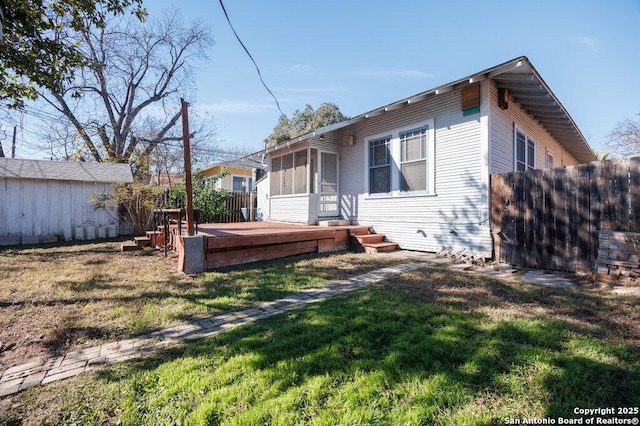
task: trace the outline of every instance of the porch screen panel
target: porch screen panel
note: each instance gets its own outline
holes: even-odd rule
[[[310,166],[311,170],[310,171],[311,178],[310,187],[310,193],[314,193],[316,192],[318,177],[317,179],[318,170],[317,172],[318,156],[318,150],[314,148],[311,149]]]
[[[293,154],[287,154],[282,157],[282,188],[281,195],[287,195],[293,193],[293,175],[294,177],[293,168]]]
[[[298,151],[294,153],[294,162],[295,166],[294,171],[294,193],[297,194],[307,193],[307,150],[302,151]]]
[[[280,185],[281,187],[281,157],[276,157],[272,159],[272,163],[270,181],[270,192],[272,196],[281,195]]]

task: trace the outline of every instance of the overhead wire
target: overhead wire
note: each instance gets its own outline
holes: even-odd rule
[[[266,90],[270,93],[274,100],[278,109],[282,116],[286,116],[282,110],[278,101],[274,94],[269,88],[265,82],[263,78],[260,70],[256,62],[251,54],[245,45],[240,38],[231,22],[222,0],[218,0],[228,23],[230,27],[236,38],[246,53],[253,63],[257,71],[259,78]]]

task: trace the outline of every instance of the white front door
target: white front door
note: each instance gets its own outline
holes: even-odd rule
[[[320,169],[319,208],[319,216],[324,217],[331,217],[338,216],[338,157],[336,153],[321,152],[319,168]]]

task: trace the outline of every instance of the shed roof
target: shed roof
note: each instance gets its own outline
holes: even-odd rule
[[[51,180],[109,183],[133,183],[133,176],[129,164],[111,163],[75,162],[63,162],[21,159],[0,158],[0,178]]]
[[[345,121],[320,128],[273,147],[268,148],[267,152],[278,148],[284,144],[289,144],[315,137],[384,114],[389,111],[400,109],[414,103],[420,102],[482,80],[490,79],[494,80],[499,88],[507,88],[514,101],[522,106],[525,111],[535,119],[578,161],[585,163],[596,160],[596,156],[572,118],[544,81],[526,56],[522,56],[485,70],[400,100],[364,113]]]

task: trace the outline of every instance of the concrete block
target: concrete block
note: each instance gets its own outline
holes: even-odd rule
[[[85,228],[86,234],[86,239],[89,240],[95,240],[96,238],[96,228],[93,226],[88,226]]]
[[[179,266],[178,264],[179,270],[187,274],[192,274],[204,272],[206,270],[205,255],[205,237],[201,235],[194,236],[178,236]]]
[[[73,238],[73,230],[70,228],[65,228],[63,231],[63,235],[64,241],[71,241]]]
[[[75,239],[78,240],[83,240],[85,239],[84,232],[84,228],[82,227],[76,227],[75,230]]]

